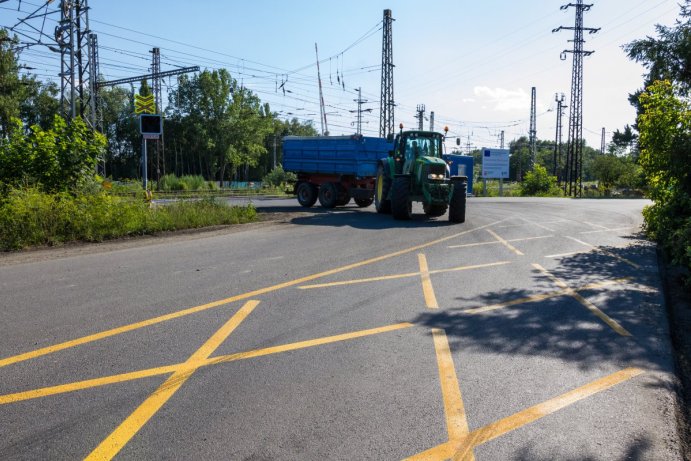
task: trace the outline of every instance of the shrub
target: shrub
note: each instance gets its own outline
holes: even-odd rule
[[[279,165],[266,175],[262,180],[263,184],[269,187],[281,187],[286,185],[287,183],[297,181],[297,177],[295,173],[291,172],[287,172]]]
[[[526,173],[523,181],[521,184],[521,196],[561,196],[561,191],[557,185],[557,177],[549,175],[545,167],[540,165],[535,165],[533,170]]]

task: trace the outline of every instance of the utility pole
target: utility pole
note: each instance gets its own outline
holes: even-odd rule
[[[317,44],[315,41],[315,51],[317,63],[318,77],[319,90],[320,104],[320,112],[321,132],[322,136],[328,136],[328,127],[326,117],[325,107],[323,95],[322,85],[320,73],[319,61],[318,54]]]
[[[530,129],[529,134],[531,155],[530,160],[530,169],[532,170],[534,167],[536,159],[536,87],[532,87],[531,92],[531,102],[530,125]]]
[[[503,149],[505,148],[505,134],[504,130],[502,130],[500,136],[500,148]]]
[[[418,104],[416,110],[417,115],[414,117],[419,120],[418,121],[418,130],[422,131],[424,129],[423,124],[424,119],[425,105],[423,104]]]
[[[273,137],[273,169],[275,169],[277,165],[277,138],[275,134]]]
[[[582,133],[583,127],[582,113],[583,95],[583,57],[592,55],[595,51],[585,51],[583,47],[585,42],[583,35],[585,30],[592,34],[598,32],[601,28],[587,28],[583,26],[583,13],[590,10],[593,4],[584,4],[582,0],[576,0],[576,3],[569,3],[562,6],[560,10],[565,10],[573,6],[576,10],[574,27],[561,26],[553,30],[554,33],[563,30],[574,30],[573,49],[564,50],[559,57],[565,61],[568,52],[573,54],[573,60],[571,90],[571,103],[569,121],[569,132],[565,173],[564,191],[567,195],[578,197],[582,196],[582,163],[583,141]]]
[[[606,137],[605,127],[602,128],[601,141],[601,154],[604,154],[605,152],[606,144],[605,135]]]
[[[561,180],[561,175],[558,170],[561,160],[562,129],[562,120],[563,110],[566,106],[563,104],[565,97],[563,93],[555,95],[555,100],[557,103],[557,117],[555,139],[555,144],[553,156],[553,167],[552,174],[557,177],[559,184]]]
[[[430,111],[429,127],[429,131],[434,131],[434,121],[435,115],[434,111]]]
[[[358,90],[358,98],[353,101],[357,102],[358,106],[357,113],[357,129],[356,133],[359,135],[363,134],[362,133],[362,105],[367,102],[369,102],[367,100],[363,100],[361,94],[361,87],[359,87]]]
[[[394,100],[393,68],[394,69],[392,47],[392,23],[394,20],[390,9],[385,9],[383,13],[383,28],[382,51],[380,113],[380,122],[379,137],[386,137],[394,132],[394,109],[395,105]]]

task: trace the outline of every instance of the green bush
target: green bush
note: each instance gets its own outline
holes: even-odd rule
[[[273,187],[277,188],[284,187],[288,183],[297,181],[297,177],[295,173],[291,172],[287,172],[279,165],[266,175],[265,176],[262,181],[263,185],[267,187]]]
[[[521,184],[521,196],[539,196],[543,197],[548,196],[561,196],[561,190],[557,185],[557,177],[549,175],[545,167],[536,164],[533,170],[526,173],[522,183]]]
[[[164,206],[151,207],[144,200],[117,196],[103,192],[76,196],[66,193],[47,194],[35,188],[11,189],[0,205],[0,249],[5,250],[18,249],[41,244],[53,245],[71,241],[97,241],[130,235],[145,234],[161,231],[250,222],[256,220],[256,210],[251,205],[247,207],[231,207],[211,199],[199,201],[179,202]]]

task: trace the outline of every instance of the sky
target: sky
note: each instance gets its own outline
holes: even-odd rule
[[[320,131],[319,98],[315,50],[317,42],[329,133],[335,135],[355,133],[358,91],[361,87],[364,136],[378,136],[383,9],[392,9],[393,33],[395,125],[416,128],[416,106],[425,104],[427,119],[433,110],[436,130],[449,126],[449,139],[460,138],[463,147],[498,147],[502,130],[507,143],[529,133],[531,87],[537,88],[537,139],[554,140],[556,123],[556,94],[565,93],[565,105],[570,106],[572,59],[560,60],[561,52],[572,47],[573,31],[551,32],[557,26],[574,26],[575,8],[559,9],[565,2],[551,0],[509,1],[429,0],[425,2],[406,0],[351,0],[346,2],[327,0],[210,0],[193,2],[180,0],[89,0],[90,29],[98,35],[100,70],[106,80],[142,75],[151,72],[151,48],[160,47],[162,71],[196,65],[209,70],[224,68],[282,117],[311,121]],[[599,149],[603,127],[609,143],[612,132],[636,121],[627,96],[641,87],[645,68],[629,60],[621,46],[633,40],[656,35],[655,24],[673,25],[679,13],[678,0],[591,0],[592,8],[584,14],[584,26],[602,29],[598,33],[586,36],[585,49],[596,53],[584,59],[583,121],[585,142]],[[43,80],[58,81],[60,56],[41,45],[25,50],[19,59]],[[10,27],[46,3],[42,0],[7,0],[0,4],[0,27]],[[30,25],[51,35],[57,16],[53,13],[47,20],[32,19]],[[164,93],[176,86],[175,77],[164,80]],[[566,108],[563,120],[566,141],[569,114]]]

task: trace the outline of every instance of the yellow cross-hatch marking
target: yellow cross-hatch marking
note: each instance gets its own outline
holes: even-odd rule
[[[474,448],[524,426],[528,425],[571,405],[632,379],[644,373],[640,368],[627,368],[614,373],[584,385],[541,403],[472,431],[467,435],[456,440],[450,440],[437,446],[407,458],[406,461],[439,460],[469,460]]]
[[[415,326],[411,323],[404,322],[395,324],[320,338],[225,355],[210,358],[200,359],[194,362],[186,362],[113,375],[54,386],[47,387],[4,395],[0,395],[0,405],[7,404],[103,386],[173,373],[191,365],[203,367],[266,356],[291,351],[345,341],[410,328]]]
[[[177,370],[156,390],[104,440],[84,459],[89,460],[108,460],[113,458],[165,403],[169,400],[200,366],[199,362],[209,357],[258,305],[260,301],[249,301],[240,309],[197,350],[193,353],[185,363]]]
[[[103,339],[170,320],[218,307],[234,302],[257,297],[264,294],[306,283],[314,280],[368,265],[413,252],[454,239],[463,235],[495,225],[504,220],[500,220],[495,222],[464,231],[401,250],[343,266],[255,290],[198,306],[181,310],[167,314],[89,335],[20,354],[0,359],[0,368],[12,364],[54,353],[63,350]]]

